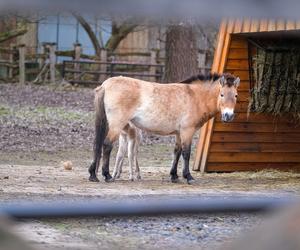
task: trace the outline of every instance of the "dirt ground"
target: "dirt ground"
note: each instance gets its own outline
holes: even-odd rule
[[[90,200],[98,198],[125,199],[129,197],[140,199],[169,196],[179,197],[194,196],[209,199],[216,197],[247,196],[271,197],[286,196],[300,196],[300,173],[271,171],[223,174],[217,173],[208,174],[192,173],[196,180],[196,184],[188,185],[182,180],[179,184],[171,184],[168,174],[172,157],[173,139],[168,137],[162,138],[151,135],[145,135],[144,141],[140,149],[139,160],[141,166],[142,180],[132,182],[128,180],[127,161],[121,179],[111,183],[92,183],[88,181],[87,167],[91,163],[93,135],[93,91],[85,87],[73,89],[69,86],[21,86],[10,84],[0,84],[0,203],[23,200],[30,201],[49,201],[61,199],[73,200],[84,199]],[[185,248],[214,249],[238,237],[241,233],[253,230],[264,221],[266,215],[256,214],[233,214],[157,216],[149,217],[32,220],[17,221],[14,226],[15,230],[30,243],[38,249],[157,249],[181,249]],[[65,170],[61,163],[68,160],[73,162],[73,170]],[[115,147],[112,160],[115,155]]]

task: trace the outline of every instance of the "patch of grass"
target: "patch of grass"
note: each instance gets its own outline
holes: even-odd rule
[[[4,106],[0,106],[0,116],[4,116],[9,115],[11,111],[10,110],[8,107]]]
[[[29,107],[25,107],[17,110],[16,115],[17,117],[22,118],[26,117],[26,118],[34,121],[37,120],[60,120],[75,121],[92,122],[93,118],[93,112],[87,112],[79,110],[69,110],[62,107],[52,107],[42,106],[38,106],[34,108]]]
[[[59,222],[55,223],[56,222],[52,223],[48,223],[56,229],[62,231],[67,231],[69,229],[70,225],[63,223]]]

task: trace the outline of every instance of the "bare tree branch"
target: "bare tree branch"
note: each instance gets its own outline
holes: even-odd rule
[[[101,50],[101,46],[97,38],[95,33],[90,25],[82,16],[77,13],[72,13],[73,15],[79,22],[87,33],[89,37],[90,38],[92,43],[95,50],[95,53],[98,58],[100,58]]]
[[[25,28],[16,28],[18,29],[11,30],[4,32],[0,33],[0,43],[4,42],[17,37],[26,34],[28,30]]]
[[[119,44],[129,33],[133,31],[136,26],[137,28],[137,24],[135,24],[129,23],[128,21],[118,25],[115,23],[113,23],[112,30],[112,34],[110,38],[107,42],[105,46],[106,49],[113,51],[117,48]]]

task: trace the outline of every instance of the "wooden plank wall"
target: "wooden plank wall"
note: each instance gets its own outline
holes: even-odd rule
[[[232,35],[226,62],[224,72],[229,72],[241,78],[241,83],[240,87],[235,119],[232,123],[222,123],[219,116],[216,118],[214,123],[210,146],[207,159],[206,171],[231,171],[258,170],[266,168],[274,168],[283,170],[292,169],[300,171],[300,127],[290,122],[291,120],[289,116],[278,118],[268,114],[264,114],[250,113],[249,119],[247,116],[249,93],[248,50],[247,39],[236,35]]]

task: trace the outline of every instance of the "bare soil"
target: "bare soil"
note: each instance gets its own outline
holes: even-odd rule
[[[172,157],[173,145],[173,138],[168,137],[162,138],[152,135],[146,135],[139,154],[142,176],[142,180],[132,182],[128,180],[127,161],[121,179],[111,183],[92,183],[87,180],[88,176],[87,170],[92,158],[93,126],[93,90],[86,88],[77,88],[56,86],[22,86],[10,84],[0,84],[0,203],[19,200],[46,201],[65,199],[75,200],[84,198],[88,200],[99,198],[126,199],[126,197],[140,198],[173,196],[184,197],[191,195],[209,199],[216,197],[243,196],[277,197],[282,196],[300,196],[300,173],[270,171],[221,174],[217,173],[208,174],[192,173],[197,180],[194,185],[187,185],[183,180],[177,184],[170,183],[168,174]],[[236,214],[159,216],[153,217],[62,219],[26,221],[18,221],[13,228],[37,249],[120,249],[181,249],[185,248],[214,249],[236,238],[240,233],[252,230],[263,221],[266,215],[256,214]],[[65,170],[61,163],[69,160],[73,162],[73,170]],[[112,160],[115,155],[115,147]]]

